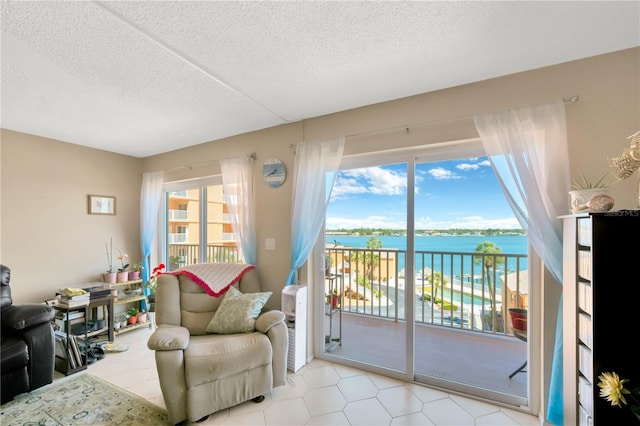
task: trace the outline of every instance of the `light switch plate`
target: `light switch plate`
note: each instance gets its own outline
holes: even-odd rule
[[[265,241],[265,250],[275,250],[275,238],[266,238]]]

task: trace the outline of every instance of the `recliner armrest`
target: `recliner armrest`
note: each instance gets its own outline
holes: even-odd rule
[[[152,350],[162,351],[179,350],[183,350],[188,347],[190,339],[190,334],[188,329],[181,326],[167,325],[163,324],[158,326],[157,330],[151,335],[147,343],[148,348]]]
[[[55,312],[53,308],[47,305],[35,304],[27,304],[25,305],[12,305],[2,309],[2,327],[6,329],[9,328],[19,331],[52,321],[55,316]]]
[[[284,313],[278,310],[273,310],[262,313],[256,320],[255,323],[255,329],[258,331],[266,334],[271,328],[279,323],[284,322],[285,318]]]

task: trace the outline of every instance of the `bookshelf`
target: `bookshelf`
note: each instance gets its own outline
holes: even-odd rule
[[[88,325],[87,321],[88,313],[88,303],[87,305],[76,307],[68,307],[61,305],[56,305],[56,320],[61,319],[64,323],[64,328],[54,331],[55,343],[55,370],[63,374],[68,375],[87,369],[86,354],[86,348],[89,337],[87,331]],[[71,333],[71,320],[79,318],[83,318],[84,328],[84,342],[81,348],[76,335]]]
[[[630,410],[613,406],[604,398],[600,397],[598,383],[600,375],[604,372],[615,372],[623,379],[631,380],[626,389],[636,386],[640,378],[640,365],[635,347],[634,326],[637,322],[636,302],[640,296],[636,263],[640,257],[640,210],[622,210],[603,213],[583,213],[563,217],[564,260],[563,265],[563,368],[564,424],[585,425],[629,425],[634,423],[634,417]]]

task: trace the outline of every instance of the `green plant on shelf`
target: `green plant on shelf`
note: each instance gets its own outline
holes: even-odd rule
[[[585,175],[581,175],[580,180],[572,180],[572,189],[576,190],[597,189],[606,189],[610,186],[604,182],[605,178],[610,174],[607,172],[595,182],[595,183],[587,179]]]
[[[129,307],[127,311],[127,315],[129,315],[129,317],[137,316],[139,314],[139,310],[138,309],[134,307]]]

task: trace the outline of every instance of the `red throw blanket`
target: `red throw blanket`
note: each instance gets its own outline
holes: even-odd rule
[[[240,281],[245,273],[255,268],[255,265],[230,263],[208,263],[204,264],[197,264],[184,266],[175,271],[166,272],[169,274],[176,275],[185,275],[199,285],[211,296],[218,297],[226,292],[229,287]]]

